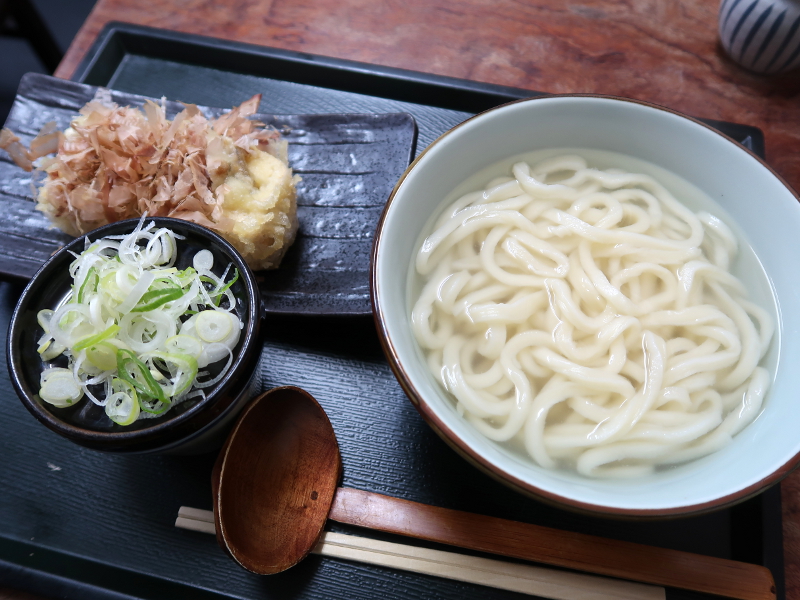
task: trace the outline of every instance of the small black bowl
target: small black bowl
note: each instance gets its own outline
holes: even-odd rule
[[[102,451],[132,453],[194,453],[210,450],[223,439],[226,428],[246,402],[257,383],[256,368],[260,353],[261,304],[259,291],[252,272],[237,251],[224,239],[209,229],[183,220],[158,217],[146,219],[146,223],[154,222],[157,227],[166,227],[185,239],[178,240],[176,267],[182,269],[191,266],[194,255],[205,248],[214,255],[214,272],[220,275],[230,263],[239,270],[240,276],[231,289],[238,301],[236,311],[244,326],[240,339],[233,353],[233,361],[227,374],[214,387],[207,389],[205,399],[187,400],[157,418],[138,420],[130,426],[118,426],[106,416],[104,408],[96,405],[86,398],[67,408],[57,408],[41,399],[38,393],[43,363],[37,351],[38,341],[43,332],[37,321],[38,311],[47,308],[53,309],[68,295],[72,282],[69,269],[75,255],[84,251],[86,237],[91,242],[110,235],[122,235],[132,232],[140,220],[136,219],[117,222],[94,230],[74,240],[54,254],[33,277],[23,292],[12,316],[7,341],[8,368],[15,388],[23,404],[44,425],[77,444]]]

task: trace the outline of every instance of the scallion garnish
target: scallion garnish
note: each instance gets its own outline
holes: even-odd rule
[[[143,218],[134,231],[126,236],[111,236],[89,244],[69,267],[73,279],[72,294],[65,303],[53,310],[40,310],[39,323],[44,332],[39,341],[39,353],[45,363],[65,355],[69,368],[49,367],[43,373],[40,391],[42,399],[58,407],[71,406],[83,396],[104,407],[109,419],[120,425],[129,425],[138,419],[160,415],[187,398],[205,394],[201,390],[222,378],[232,362],[232,351],[238,342],[243,324],[234,312],[237,304],[231,288],[240,279],[238,269],[229,281],[212,273],[213,257],[212,252],[200,251],[192,266],[179,271],[174,265],[177,255],[176,235],[168,229],[156,229],[153,223],[145,226]],[[200,368],[224,360],[222,372],[212,379]],[[222,298],[227,298],[226,309],[219,308]]]

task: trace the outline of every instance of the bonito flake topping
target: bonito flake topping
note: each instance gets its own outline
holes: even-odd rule
[[[256,112],[262,95],[258,94],[217,119],[208,120],[195,105],[188,105],[170,122],[161,106],[149,100],[142,109],[120,106],[99,97],[84,106],[65,132],[57,131],[54,124],[47,124],[26,150],[14,134],[5,128],[0,133],[0,144],[22,168],[30,171],[36,159],[56,151],[55,157],[41,159],[37,167],[47,174],[39,190],[36,208],[46,214],[63,232],[76,236],[105,224],[142,215],[173,217],[191,221],[217,231],[238,249],[252,269],[275,268],[293,241],[298,228],[295,185],[298,179],[288,166],[287,143],[278,132],[248,118]]]

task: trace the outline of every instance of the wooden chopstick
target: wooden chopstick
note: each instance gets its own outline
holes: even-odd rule
[[[333,521],[455,546],[583,572],[673,588],[685,589],[740,600],[775,600],[776,590],[772,574],[766,566],[557,529],[433,506],[352,488],[338,488],[328,518]]]
[[[313,552],[320,555],[409,571],[559,600],[665,600],[665,589],[661,587],[563,571],[412,546],[325,531]],[[181,506],[175,523],[176,527],[212,534],[216,533],[213,512]]]

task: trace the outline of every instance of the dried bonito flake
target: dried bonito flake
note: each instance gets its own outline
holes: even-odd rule
[[[43,159],[37,166],[47,174],[38,194],[37,209],[46,214],[62,231],[76,236],[111,222],[143,215],[166,216],[192,221],[217,231],[237,248],[253,269],[275,268],[296,236],[297,226],[295,185],[298,179],[288,166],[287,143],[277,131],[249,118],[259,109],[260,93],[217,119],[207,119],[195,105],[188,105],[171,121],[166,118],[163,107],[149,100],[142,109],[117,105],[100,96],[84,106],[65,132],[57,131],[54,124],[48,124],[32,142],[29,151],[7,128],[0,131],[0,145],[22,169],[31,170],[36,159],[56,151],[55,157]]]

